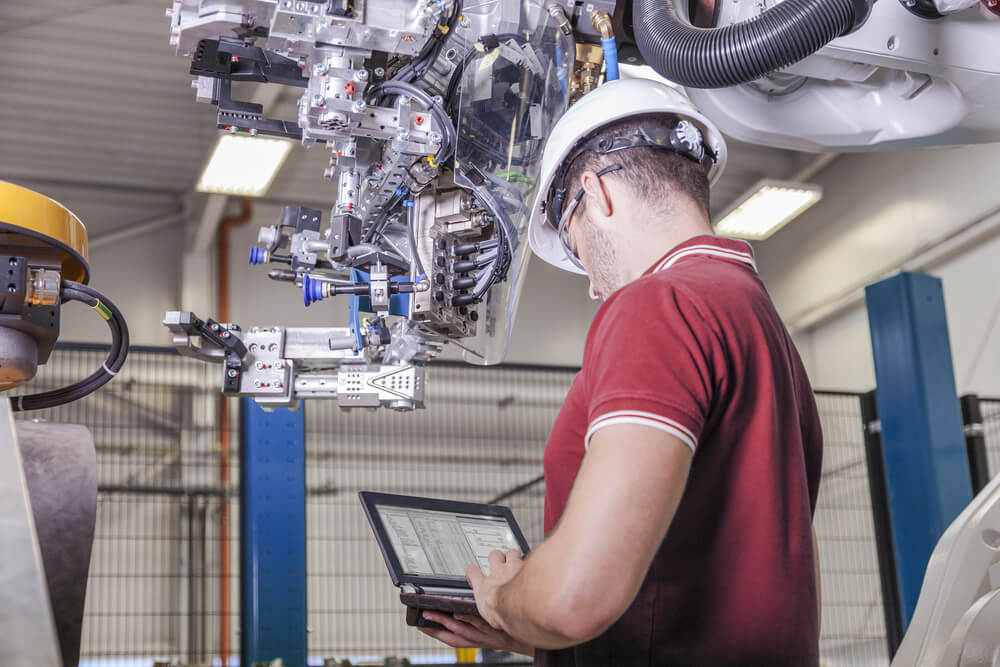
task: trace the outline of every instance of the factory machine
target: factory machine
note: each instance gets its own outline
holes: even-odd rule
[[[84,602],[97,506],[97,463],[93,439],[85,426],[25,420],[14,423],[12,413],[60,406],[87,396],[114,378],[125,363],[129,345],[128,327],[121,313],[110,299],[90,287],[86,229],[79,219],[59,203],[41,194],[0,180],[0,269],[3,273],[0,294],[0,393],[21,387],[33,379],[39,366],[47,362],[59,336],[62,307],[70,301],[89,306],[108,326],[112,343],[106,361],[87,378],[45,391],[30,391],[0,402],[0,523],[3,527],[3,564],[0,568],[0,621],[5,631],[0,647],[3,664],[13,667],[57,667],[78,664]]]
[[[278,221],[262,228],[248,258],[303,300],[303,307],[324,308],[332,297],[347,296],[350,320],[328,328],[294,328],[275,323],[243,329],[185,312],[167,313],[165,323],[182,353],[222,363],[222,392],[252,397],[265,406],[293,406],[302,398],[332,398],[342,407],[388,407],[401,410],[423,407],[424,367],[449,342],[472,364],[501,362],[508,346],[528,256],[526,231],[542,149],[550,129],[569,105],[603,81],[619,78],[619,63],[645,67],[684,87],[695,103],[727,134],[749,142],[809,151],[854,151],[1000,141],[1000,62],[996,57],[1000,7],[995,0],[762,0],[751,1],[571,0],[175,0],[169,14],[171,46],[189,60],[196,100],[217,105],[218,127],[232,133],[277,137],[329,152],[330,210],[288,206]],[[289,86],[301,90],[295,119],[265,118],[261,105],[233,98],[234,82]]]

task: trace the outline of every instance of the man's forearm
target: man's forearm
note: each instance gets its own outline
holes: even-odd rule
[[[515,639],[531,646],[549,648],[560,648],[573,645],[579,642],[564,633],[565,619],[560,617],[558,599],[565,587],[564,578],[567,568],[561,566],[550,556],[555,552],[547,541],[527,558],[520,572],[506,584],[497,588],[486,603],[494,616],[492,620]]]

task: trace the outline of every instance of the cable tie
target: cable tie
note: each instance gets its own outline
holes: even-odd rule
[[[118,373],[108,368],[107,363],[108,362],[104,362],[103,364],[102,362],[102,367],[109,375],[113,377],[117,375]]]
[[[23,395],[19,395],[17,398],[17,410],[15,411],[24,411],[23,404]]]

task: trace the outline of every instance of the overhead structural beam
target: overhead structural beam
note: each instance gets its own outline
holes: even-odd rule
[[[148,218],[142,221],[127,224],[111,232],[91,237],[88,244],[90,250],[106,247],[157,231],[163,228],[177,225],[183,221],[183,212],[179,210],[167,214]]]
[[[179,200],[183,194],[182,190],[149,186],[98,181],[54,178],[27,175],[7,174],[0,172],[0,177],[20,185],[34,189],[49,187],[78,189],[90,192],[97,191],[119,193],[149,197],[161,197]]]
[[[809,181],[822,171],[828,167],[839,155],[838,153],[827,153],[820,155],[802,168],[802,169],[790,177],[790,181],[801,183]]]
[[[955,230],[924,244],[901,260],[861,277],[851,286],[822,303],[791,315],[786,321],[787,328],[793,335],[809,330],[846,311],[863,303],[865,298],[865,285],[884,279],[900,271],[929,271],[985,243],[1000,234],[1000,206],[988,211],[967,224]]]

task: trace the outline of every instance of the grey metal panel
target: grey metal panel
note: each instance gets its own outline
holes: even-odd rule
[[[79,658],[87,578],[94,535],[97,499],[97,464],[94,443],[86,427],[80,425],[27,421],[18,421],[17,432],[37,536],[62,657],[65,665],[77,665]]]
[[[0,640],[0,651],[4,664],[13,667],[60,667],[62,663],[59,655],[55,628],[37,539],[9,402],[5,397],[0,397],[0,535],[4,536],[0,542],[0,627],[4,628]]]

